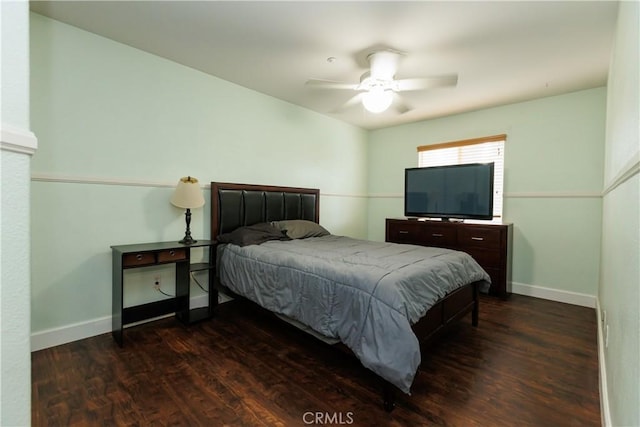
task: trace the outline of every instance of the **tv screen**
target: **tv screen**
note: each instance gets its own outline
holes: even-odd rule
[[[469,164],[414,168],[405,169],[405,217],[432,217],[447,220],[451,218],[464,219],[493,219],[493,197],[494,163],[475,163]]]

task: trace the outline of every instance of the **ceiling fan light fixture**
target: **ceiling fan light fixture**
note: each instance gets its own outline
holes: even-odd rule
[[[390,90],[386,90],[381,87],[373,87],[368,91],[363,94],[362,99],[362,103],[366,110],[372,113],[379,113],[384,111],[388,109],[391,104],[393,100],[393,92]]]
[[[372,52],[367,57],[370,68],[361,75],[359,83],[351,83],[327,80],[308,80],[306,84],[312,87],[330,89],[340,89],[356,91],[357,93],[339,107],[329,112],[336,113],[362,104],[365,110],[374,114],[383,112],[393,105],[393,110],[399,114],[403,114],[411,110],[399,93],[407,91],[418,91],[441,87],[456,86],[458,79],[457,74],[398,79],[394,78],[398,69],[400,57],[406,55],[401,52],[389,49]],[[327,59],[331,63],[331,57]]]

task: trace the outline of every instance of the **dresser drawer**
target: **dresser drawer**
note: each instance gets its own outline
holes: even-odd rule
[[[486,270],[488,268],[500,268],[503,258],[499,250],[494,250],[486,249],[478,247],[468,247],[461,250],[471,255],[477,263]]]
[[[389,222],[387,225],[387,241],[397,243],[408,243],[419,244],[423,240],[421,223],[416,222],[403,221],[401,222]]]
[[[432,246],[452,248],[456,246],[456,228],[448,225],[442,224],[425,223],[423,231],[423,240],[422,244],[426,246]]]
[[[158,263],[173,262],[180,260],[186,260],[187,258],[186,249],[174,249],[172,250],[167,250],[158,252]]]
[[[508,280],[504,273],[504,269],[489,268],[485,268],[485,270],[489,275],[491,279],[491,286],[489,292],[491,294],[498,295],[512,292],[511,285],[511,281]]]
[[[462,248],[473,246],[486,248],[489,249],[497,249],[501,247],[501,230],[496,227],[483,227],[465,226],[458,229],[457,232],[458,245]]]
[[[130,253],[123,255],[123,267],[130,267],[147,265],[151,265],[155,264],[155,254],[152,252],[143,252],[139,253]]]

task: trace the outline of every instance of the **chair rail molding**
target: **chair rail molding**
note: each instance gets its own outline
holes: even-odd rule
[[[606,185],[603,193],[606,195],[631,178],[639,173],[640,173],[640,151],[635,153],[621,169],[616,176],[614,176],[610,183]]]
[[[27,130],[17,128],[3,123],[0,128],[0,150],[20,153],[24,154],[33,155],[37,149],[38,145],[37,139],[33,133]]]

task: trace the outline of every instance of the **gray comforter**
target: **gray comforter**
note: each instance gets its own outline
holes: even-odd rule
[[[222,285],[272,311],[293,318],[327,337],[339,339],[353,351],[362,364],[408,394],[421,359],[418,341],[411,328],[441,297],[461,286],[476,281],[485,281],[488,289],[489,276],[468,254],[446,249],[360,240],[339,236],[331,235],[290,241],[269,241],[262,244],[242,247],[231,244],[221,245],[218,250],[218,272]]]

